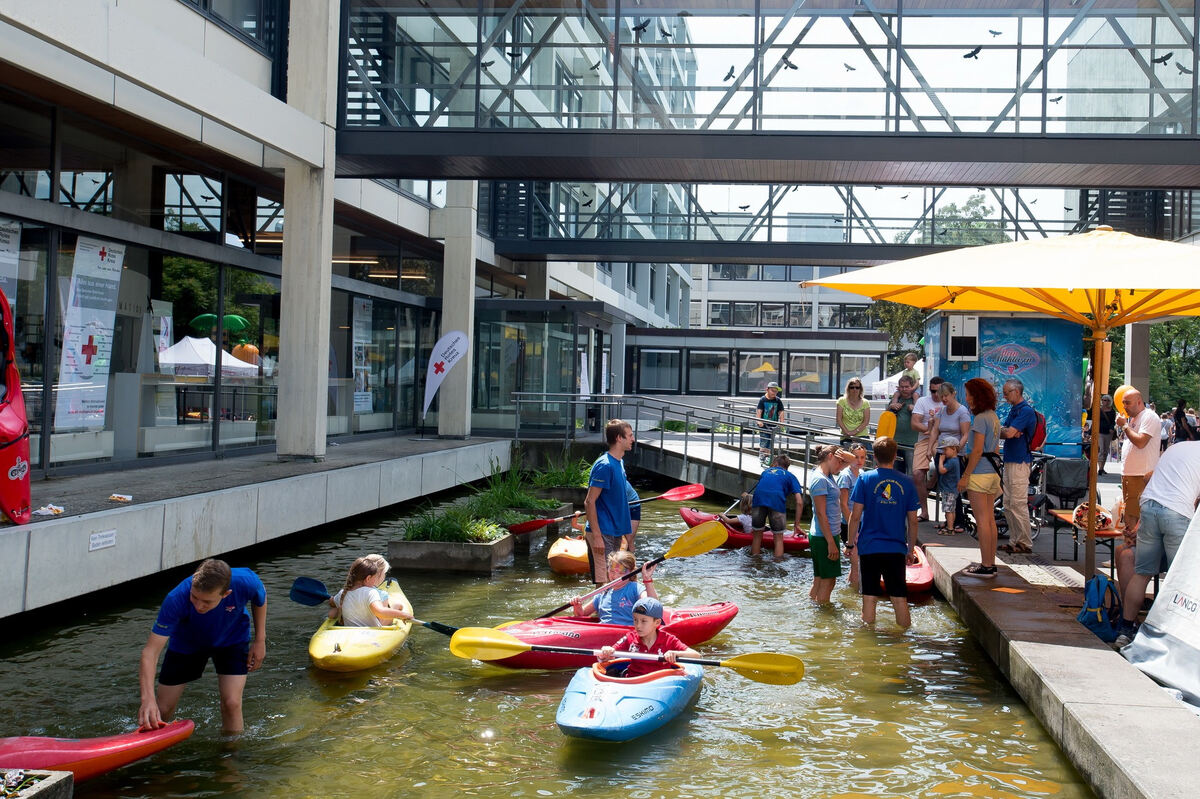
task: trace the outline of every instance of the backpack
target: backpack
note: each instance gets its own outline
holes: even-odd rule
[[[1086,582],[1084,596],[1084,605],[1077,617],[1078,621],[1097,635],[1101,640],[1112,643],[1117,637],[1117,627],[1122,617],[1122,602],[1119,594],[1109,578],[1102,574],[1097,574]]]
[[[1035,409],[1033,410],[1036,419],[1034,431],[1031,438],[1029,447],[1030,451],[1041,451],[1047,436],[1046,418],[1043,414]]]

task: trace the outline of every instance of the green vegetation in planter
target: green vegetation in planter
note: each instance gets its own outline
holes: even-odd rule
[[[507,530],[490,520],[476,517],[470,508],[463,506],[454,506],[439,512],[431,507],[425,508],[403,523],[405,541],[433,541],[463,543],[487,543],[498,539],[507,534]]]
[[[543,470],[535,473],[529,478],[532,485],[537,488],[572,487],[587,487],[590,474],[591,463],[582,458],[575,462],[563,461],[560,465],[552,462]]]
[[[514,468],[503,472],[498,462],[493,461],[491,475],[487,478],[485,486],[472,499],[480,516],[492,518],[505,510],[516,508],[532,510],[555,510],[558,506],[558,502],[535,496],[531,491],[532,487],[521,470]]]
[[[668,432],[693,432],[698,430],[698,426],[693,423],[687,423],[683,420],[665,420],[661,426],[661,428]],[[656,430],[661,429],[659,425],[655,425],[651,430]]]

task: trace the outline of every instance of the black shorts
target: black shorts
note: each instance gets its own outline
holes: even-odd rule
[[[212,658],[217,675],[246,675],[248,671],[249,641],[225,647],[212,648],[195,653],[180,653],[168,649],[164,657],[159,676],[159,683],[163,685],[181,685],[195,680],[201,677],[210,658]]]
[[[895,553],[859,554],[860,583],[862,594],[872,596],[888,596],[894,598],[907,598],[906,574],[907,554]]]

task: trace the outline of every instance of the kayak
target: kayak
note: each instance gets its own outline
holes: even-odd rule
[[[590,570],[587,551],[587,543],[583,538],[563,537],[554,541],[548,552],[547,557],[551,570],[558,574],[570,575],[575,574],[588,574]]]
[[[734,549],[752,545],[752,533],[743,531],[740,523],[719,519],[729,532],[723,547]],[[689,528],[718,518],[719,514],[706,512],[693,508],[680,507],[679,513]],[[784,534],[784,552],[801,552],[809,549],[809,536],[801,534],[797,536],[794,532]],[[771,550],[774,546],[774,533],[768,529],[763,532],[762,544],[763,550]]]
[[[350,627],[337,625],[334,619],[327,618],[320,626],[309,642],[310,658],[315,666],[324,670],[342,672],[356,671],[372,667],[388,659],[403,645],[411,630],[412,622],[398,619],[389,625],[378,627]],[[382,588],[390,595],[399,595],[407,607],[411,606],[397,582],[392,579]]]
[[[915,550],[917,563],[906,565],[906,583],[909,594],[928,592],[932,589],[934,580],[933,571],[923,548],[917,546]]]
[[[40,737],[22,737],[0,738],[0,769],[31,769],[69,771],[73,772],[75,782],[81,782],[141,759],[180,742],[189,737],[195,728],[192,720],[176,720],[157,730],[136,731],[119,735],[79,739]]]
[[[30,433],[22,391],[19,369],[15,361],[14,325],[11,307],[4,293],[0,290],[0,355],[3,359],[0,386],[3,392],[0,396],[0,475],[7,475],[7,480],[0,480],[0,510],[16,524],[26,524],[31,520]]]
[[[601,623],[593,617],[553,617],[506,623],[496,627],[528,644],[580,648],[595,650],[614,643],[631,630],[631,626]],[[712,638],[722,631],[738,613],[738,607],[729,601],[713,604],[665,611],[662,629],[672,633],[687,645],[693,647]],[[562,669],[588,666],[595,661],[594,656],[536,651],[532,651],[489,662],[505,667],[523,669]]]
[[[695,698],[701,686],[703,671],[701,665],[683,664],[662,669],[640,677],[628,678],[609,676],[604,669],[607,664],[595,663],[591,667],[579,669],[567,687],[556,714],[556,724],[564,734],[571,737],[614,742],[628,741],[656,730],[677,716]]]

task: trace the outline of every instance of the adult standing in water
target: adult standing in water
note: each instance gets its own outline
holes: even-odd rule
[[[780,454],[773,459],[772,466],[762,473],[755,487],[751,502],[752,534],[751,555],[757,555],[761,551],[763,531],[769,524],[773,534],[774,554],[776,559],[782,559],[784,554],[784,537],[786,522],[787,499],[790,494],[795,498],[795,519],[794,532],[799,533],[804,502],[800,482],[789,470],[790,460],[786,454]]]
[[[623,548],[623,540],[628,536],[631,540],[633,533],[630,509],[627,499],[627,481],[622,460],[624,455],[632,449],[635,438],[631,425],[619,419],[612,419],[605,425],[605,440],[609,450],[597,458],[591,467],[588,492],[585,499],[585,509],[588,525],[585,535],[588,540],[589,559],[595,584],[600,585],[608,583],[607,560],[608,555]]]
[[[840,502],[841,491],[837,484],[836,477],[843,467],[854,461],[854,456],[834,445],[825,445],[816,450],[817,464],[808,486],[813,508],[812,524],[810,530],[810,551],[812,556],[814,577],[809,598],[820,604],[828,603],[837,578],[841,575],[841,549],[839,539],[842,518]]]
[[[199,679],[210,658],[217,672],[223,730],[227,733],[239,733],[243,730],[242,697],[247,673],[259,669],[265,657],[266,599],[264,586],[256,574],[245,568],[232,569],[223,560],[209,559],[201,563],[196,571],[170,591],[164,601],[140,658],[139,679],[141,702],[138,714],[139,729],[161,728],[172,718],[187,683]],[[166,651],[155,692],[154,671],[164,647]],[[254,634],[251,639],[251,615]]]
[[[971,439],[968,461],[958,484],[958,491],[966,490],[976,524],[981,560],[966,567],[964,574],[990,579],[996,575],[995,559],[998,533],[994,511],[994,503],[1001,490],[1001,477],[993,459],[987,456],[997,454],[1000,429],[1000,422],[996,412],[997,400],[995,390],[988,379],[973,378],[965,384],[966,403],[974,416],[970,429]]]

